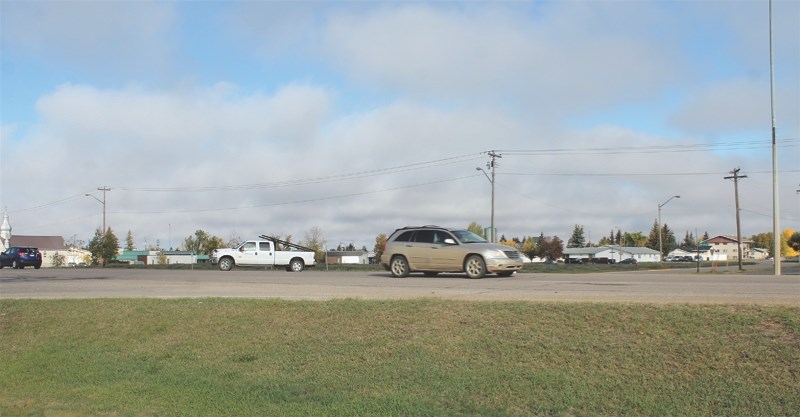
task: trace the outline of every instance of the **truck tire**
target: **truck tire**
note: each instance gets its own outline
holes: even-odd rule
[[[234,262],[232,258],[228,257],[223,257],[225,258],[220,259],[218,265],[219,269],[222,271],[229,271],[233,268],[234,264]]]
[[[304,269],[304,263],[302,259],[296,258],[291,260],[288,268],[288,271],[293,272],[302,272]]]

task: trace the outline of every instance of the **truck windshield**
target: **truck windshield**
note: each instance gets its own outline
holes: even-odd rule
[[[454,230],[452,232],[460,242],[465,243],[486,243],[487,241],[473,232],[466,230]]]

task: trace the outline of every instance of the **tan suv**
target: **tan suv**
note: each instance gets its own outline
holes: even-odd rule
[[[382,266],[396,277],[405,277],[412,272],[422,272],[431,277],[441,272],[465,272],[469,278],[482,278],[488,273],[495,273],[499,276],[507,277],[523,267],[523,262],[519,252],[512,247],[490,243],[474,233],[467,230],[457,229],[450,229],[434,226],[425,226],[421,227],[407,227],[396,230],[387,240],[381,259]]]

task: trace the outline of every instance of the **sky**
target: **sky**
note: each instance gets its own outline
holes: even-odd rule
[[[252,239],[262,234],[289,235],[298,242],[316,226],[330,248],[351,243],[373,249],[376,236],[404,226],[432,224],[463,228],[473,222],[490,226],[493,187],[496,232],[508,238],[545,235],[568,239],[577,224],[591,243],[616,231],[649,233],[658,216],[681,240],[685,234],[736,235],[735,183],[725,177],[740,168],[738,188],[742,236],[773,231],[773,181],[769,3],[765,1],[541,1],[525,2],[31,1],[1,0],[0,11],[0,206],[9,216],[13,235],[57,235],[71,241],[89,241],[104,220],[122,242],[130,230],[137,247],[177,248],[198,229],[228,239]],[[774,105],[781,229],[800,229],[800,1],[773,1]],[[489,154],[498,154],[492,183]]]

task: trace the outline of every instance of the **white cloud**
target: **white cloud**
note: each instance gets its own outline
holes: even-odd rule
[[[170,69],[171,55],[174,51],[172,45],[170,31],[177,17],[174,3],[164,2],[94,2],[72,1],[3,1],[2,6],[2,40],[4,48],[12,50],[20,56],[39,61],[43,65],[66,64],[74,70],[95,76],[108,77],[107,71],[129,76],[158,73]]]
[[[29,48],[30,55],[45,62],[65,63],[99,73],[140,61],[145,78],[130,70],[130,84],[93,81],[49,86],[36,104],[38,120],[20,130],[4,120],[2,131],[2,204],[10,206],[15,232],[22,234],[58,234],[88,239],[101,218],[98,203],[82,194],[109,185],[109,224],[122,237],[130,228],[139,242],[178,243],[199,228],[226,238],[232,234],[247,238],[263,233],[293,234],[296,240],[314,225],[321,227],[330,243],[372,244],[375,235],[409,224],[466,225],[474,220],[488,227],[490,185],[476,168],[488,160],[481,150],[504,150],[497,178],[497,226],[507,236],[559,234],[565,241],[575,224],[582,224],[595,241],[615,227],[648,233],[659,203],[675,193],[683,196],[664,213],[664,220],[682,237],[684,230],[728,234],[733,230],[732,186],[721,177],[739,165],[750,176],[741,196],[743,207],[760,213],[770,197],[760,172],[768,170],[768,150],[690,152],[689,145],[706,142],[707,135],[751,129],[764,122],[764,80],[732,71],[719,78],[708,75],[709,63],[694,63],[694,38],[675,28],[691,26],[681,13],[693,7],[668,3],[563,2],[547,3],[420,3],[339,5],[250,2],[237,4],[226,16],[256,55],[266,56],[263,67],[237,73],[246,59],[219,64],[245,80],[233,77],[217,83],[185,83],[173,88],[154,87],[147,77],[160,74],[163,62],[175,62],[170,25],[188,15],[179,15],[185,4],[127,3],[48,3],[43,12],[51,27],[39,33],[17,24],[3,28],[3,44]],[[588,113],[614,114],[615,109],[640,103],[675,113],[645,113],[641,125],[665,125],[672,114],[674,126],[695,136],[645,134],[616,119],[577,131],[562,124]],[[749,213],[742,223],[746,234],[770,230],[771,219]],[[33,22],[38,3],[13,10],[20,22]],[[234,51],[225,57],[233,59],[244,46],[229,44],[222,33],[216,50]],[[784,86],[779,107],[790,113],[794,92]],[[193,79],[195,67],[175,69],[179,79]],[[571,150],[523,156],[512,150]],[[134,40],[137,27],[156,27],[141,40]],[[120,40],[112,44],[91,45],[94,38]],[[67,50],[81,44],[87,52],[73,55]],[[668,94],[673,103],[656,102]],[[282,67],[284,57],[296,59]]]
[[[497,99],[533,105],[541,111],[554,112],[588,108],[600,104],[618,103],[622,100],[641,99],[654,96],[678,73],[681,62],[670,46],[660,45],[646,36],[623,35],[615,31],[597,31],[598,19],[611,17],[613,13],[598,13],[604,9],[569,2],[547,10],[547,19],[538,19],[513,7],[486,7],[466,10],[420,4],[371,9],[363,12],[333,14],[323,35],[325,51],[355,79],[372,81],[373,85],[422,96],[450,99]],[[609,28],[623,19],[618,17],[604,21],[603,28]],[[625,8],[613,8],[624,14]]]

